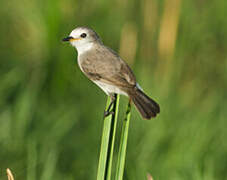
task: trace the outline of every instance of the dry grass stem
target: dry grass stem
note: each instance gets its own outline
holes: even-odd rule
[[[14,180],[13,174],[12,173],[10,169],[8,167],[6,171],[7,172],[8,180]]]
[[[154,180],[150,173],[148,173],[147,176],[147,180]]]

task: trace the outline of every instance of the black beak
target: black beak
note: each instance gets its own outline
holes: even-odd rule
[[[61,40],[64,41],[69,41],[74,38],[70,36],[68,37],[67,37]]]

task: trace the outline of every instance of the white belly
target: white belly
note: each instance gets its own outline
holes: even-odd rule
[[[107,95],[114,94],[112,93],[121,94],[127,96],[128,96],[127,93],[119,89],[118,87],[111,85],[98,81],[92,81],[99,86]]]

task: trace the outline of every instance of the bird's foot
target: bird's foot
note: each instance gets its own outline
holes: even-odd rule
[[[104,118],[105,118],[110,115],[114,115],[114,111],[104,111]]]

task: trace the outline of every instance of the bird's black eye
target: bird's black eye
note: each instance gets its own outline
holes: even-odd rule
[[[88,35],[86,33],[82,33],[80,36],[83,38],[84,38]]]

